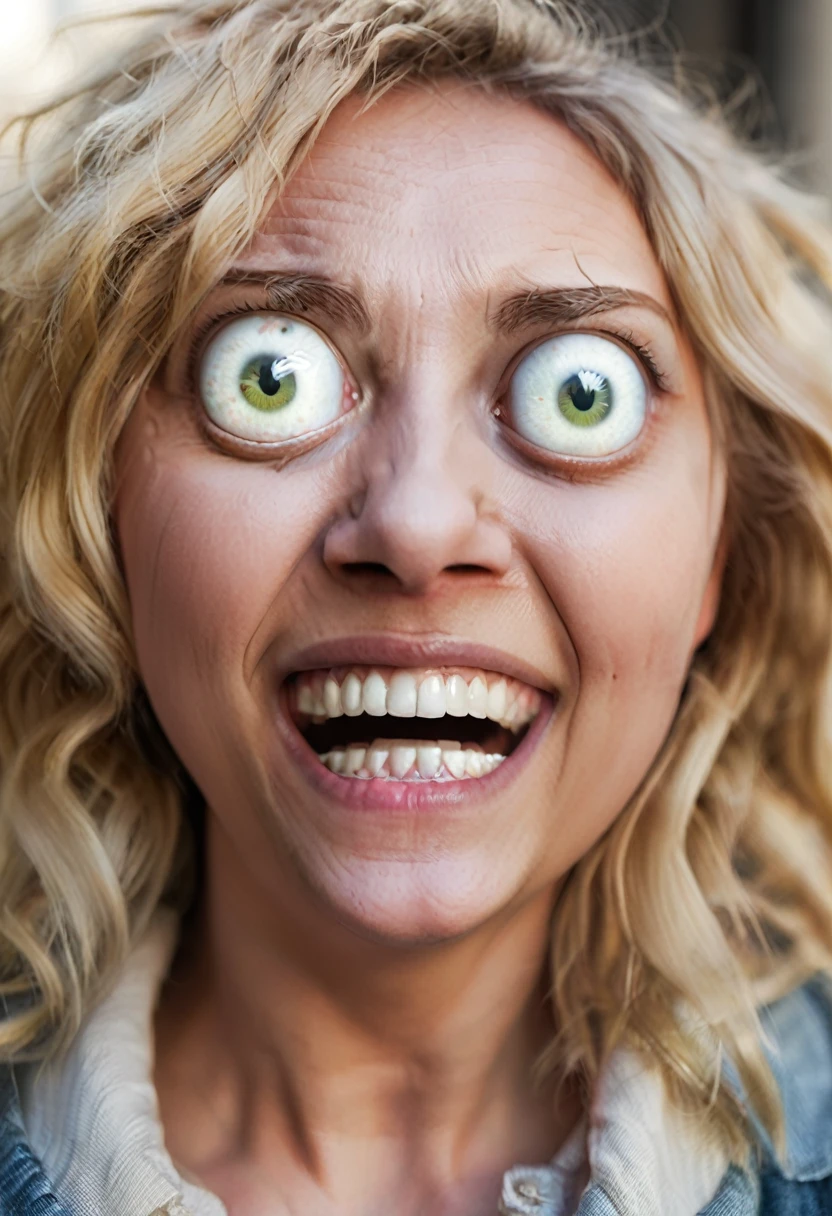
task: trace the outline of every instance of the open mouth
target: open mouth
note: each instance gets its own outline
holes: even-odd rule
[[[352,666],[296,673],[287,683],[289,711],[293,722],[322,765],[337,775],[354,779],[423,782],[475,780],[492,772],[513,752],[542,708],[543,694],[532,686],[501,674],[480,669],[456,667],[408,668]]]

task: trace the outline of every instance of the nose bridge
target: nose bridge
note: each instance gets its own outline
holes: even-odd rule
[[[417,393],[391,403],[387,424],[375,435],[380,449],[372,454],[367,471],[365,500],[359,522],[383,537],[386,547],[430,548],[434,560],[455,565],[455,552],[475,526],[481,494],[474,455],[475,439],[459,414],[428,381]]]
[[[438,385],[436,376],[429,374],[388,395],[368,429],[360,494],[354,496],[350,520],[335,528],[328,539],[325,557],[341,567],[361,565],[384,566],[406,590],[425,590],[443,572],[453,568],[484,568],[500,572],[508,563],[510,544],[492,516],[485,518],[482,509],[486,496],[487,450],[478,438],[472,418],[446,384]]]
[[[448,400],[450,393],[439,391],[429,380],[419,385],[419,391],[403,394],[391,403],[386,423],[376,434],[377,459],[370,462],[367,480],[368,495],[375,495],[386,501],[387,509],[394,510],[412,495],[427,509],[422,514],[427,515],[432,504],[429,500],[429,490],[447,507],[446,499],[453,499],[458,509],[464,501],[472,503],[480,496],[475,456],[476,438],[457,401]]]

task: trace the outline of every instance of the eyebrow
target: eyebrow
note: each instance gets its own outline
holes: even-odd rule
[[[288,274],[232,269],[220,282],[219,287],[247,285],[256,286],[265,292],[269,310],[297,314],[313,313],[324,314],[363,333],[370,329],[371,323],[369,313],[359,295],[351,289],[324,278],[303,274]]]
[[[591,285],[578,288],[534,288],[509,296],[488,316],[489,323],[497,331],[508,335],[544,324],[558,327],[571,324],[584,318],[625,307],[647,308],[672,326],[672,315],[657,299],[645,293],[616,286]],[[295,314],[316,313],[328,316],[364,334],[371,328],[370,314],[359,294],[352,289],[322,277],[297,273],[287,274],[246,269],[233,269],[222,278],[219,286],[255,285],[265,292],[269,310]]]
[[[508,334],[543,324],[558,326],[571,324],[586,317],[597,315],[627,306],[647,308],[658,315],[672,327],[673,323],[670,313],[660,302],[648,294],[619,287],[591,285],[579,288],[558,288],[552,289],[536,288],[514,295],[503,301],[490,317],[491,324],[499,331]]]

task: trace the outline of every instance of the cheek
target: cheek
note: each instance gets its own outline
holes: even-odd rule
[[[622,489],[609,498],[600,487],[579,492],[562,513],[558,539],[541,557],[544,576],[575,645],[581,672],[581,685],[598,678],[628,684],[637,676],[648,681],[653,689],[666,683],[676,687],[686,666],[712,557],[712,538],[700,504],[677,495],[670,501],[636,490],[632,493]]]
[[[319,524],[303,504],[323,500],[322,487],[303,487],[265,465],[245,464],[209,454],[196,441],[155,435],[152,427],[133,423],[124,445],[115,513],[130,600],[139,671],[164,730],[197,781],[210,755],[228,761],[262,718],[258,705],[257,664],[262,652],[258,639],[274,626],[275,605],[283,602],[280,592],[313,540]]]
[[[196,680],[223,674],[250,634],[258,612],[268,603],[269,591],[263,571],[274,568],[275,553],[265,553],[268,530],[258,523],[258,504],[221,474],[206,477],[199,469],[191,470],[187,461],[175,464],[168,459],[157,463],[151,476],[129,485],[119,508],[119,527],[140,661],[144,675],[169,670]]]
[[[693,460],[689,450],[684,460],[642,467],[601,485],[552,485],[547,517],[557,523],[545,531],[535,526],[533,563],[565,627],[574,652],[577,681],[564,700],[563,711],[569,742],[561,777],[562,807],[582,807],[574,848],[578,857],[610,823],[644,778],[673,721],[695,644],[701,605],[708,589],[721,512],[721,496],[714,493],[708,459]]]
[[[696,642],[703,602],[707,601],[724,506],[724,472],[712,453],[704,406],[696,399],[668,411],[645,460],[599,483],[552,484],[547,517],[558,522],[546,537],[538,527],[536,564],[573,640],[581,671],[581,685],[597,680],[621,684],[635,694],[637,681],[657,695],[665,688],[677,695]]]

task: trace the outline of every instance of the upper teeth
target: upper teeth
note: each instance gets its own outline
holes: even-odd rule
[[[445,674],[435,671],[417,673],[401,670],[384,673],[376,669],[365,672],[350,669],[345,675],[302,672],[296,684],[296,703],[298,711],[321,721],[342,716],[357,716],[363,713],[373,716],[440,718],[444,716],[486,718],[518,732],[534,718],[539,708],[540,696],[534,689],[517,681],[483,672],[465,675],[459,673]]]

